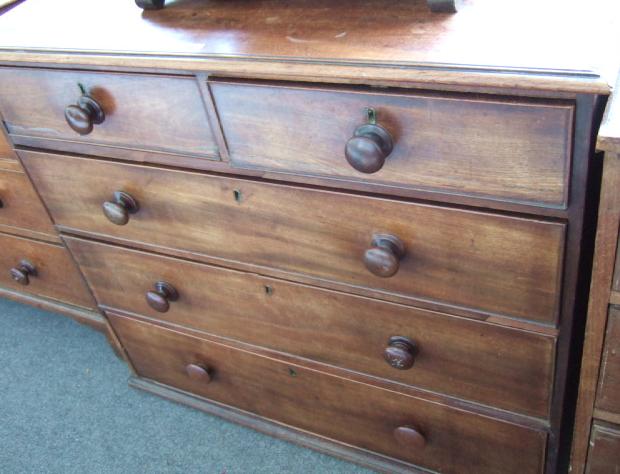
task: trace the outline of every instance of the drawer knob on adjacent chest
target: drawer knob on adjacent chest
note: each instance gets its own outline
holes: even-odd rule
[[[415,342],[408,338],[401,336],[393,336],[388,340],[388,345],[384,351],[385,360],[393,367],[400,370],[405,370],[409,369],[414,365],[417,349]]]
[[[393,141],[389,132],[382,127],[372,123],[359,126],[355,131],[353,137],[348,140],[345,149],[345,155],[348,162],[353,168],[360,172],[370,174],[379,171],[383,166],[385,161],[392,151],[393,147]]]
[[[424,448],[426,444],[426,440],[424,436],[414,427],[409,425],[399,427],[394,430],[393,434],[398,443],[404,447],[414,449],[420,449]]]
[[[202,365],[194,364],[188,364],[185,369],[188,376],[193,380],[202,382],[206,384],[211,382],[211,373],[210,369]]]
[[[178,301],[179,295],[175,288],[167,282],[160,281],[154,284],[155,291],[148,291],[146,294],[146,300],[148,305],[157,312],[164,313],[168,311],[170,307],[170,302]]]
[[[403,243],[398,237],[387,234],[378,234],[373,236],[370,248],[365,251],[364,258],[364,263],[367,269],[372,273],[377,276],[386,278],[394,275],[399,271],[400,262],[405,254],[405,248]]]
[[[19,265],[11,269],[10,272],[11,278],[15,281],[25,286],[30,283],[30,277],[37,276],[37,272],[36,268],[32,263],[27,260],[22,260]]]
[[[109,221],[117,225],[125,225],[128,223],[130,214],[135,214],[139,209],[138,203],[130,194],[120,191],[116,191],[113,195],[113,200],[104,202],[102,207],[104,214]]]
[[[88,95],[82,95],[78,100],[77,105],[70,105],[65,108],[65,118],[70,127],[76,132],[81,135],[86,135],[92,132],[94,124],[102,124],[105,119],[105,114],[102,108],[95,99]]]

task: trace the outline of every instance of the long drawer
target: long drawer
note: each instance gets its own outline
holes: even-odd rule
[[[384,190],[415,189],[561,207],[566,205],[572,141],[574,105],[566,102],[501,98],[484,98],[479,96],[334,87],[321,87],[283,83],[219,80],[210,84],[228,146],[232,165],[244,168],[255,168],[282,173],[334,179],[337,186],[348,181],[363,182],[370,187],[380,185]],[[368,109],[375,115],[370,118],[380,129],[369,122]]]
[[[0,234],[0,286],[23,292],[30,293],[86,308],[95,308],[95,303],[68,251],[61,245],[45,243],[23,238]]]
[[[53,227],[51,220],[36,193],[27,176],[22,172],[4,170],[0,169],[0,226],[5,226],[22,228],[44,234],[55,236],[56,232]]]
[[[345,294],[269,278],[74,238],[64,238],[100,303],[105,306],[145,315],[175,324],[238,340],[387,379],[543,418],[547,416],[553,383],[555,341],[552,337]],[[175,293],[170,294],[160,282],[170,285]]]
[[[545,455],[546,433],[419,398],[400,394],[230,347],[161,328],[155,325],[109,314],[109,318],[139,375],[261,416],[345,443],[373,451],[444,473],[522,473],[541,473]]]
[[[95,234],[144,243],[163,249],[182,249],[196,255],[208,255],[226,262],[244,262],[263,272],[276,271],[344,285],[353,292],[372,291],[387,298],[399,296],[416,300],[429,300],[490,313],[551,323],[557,321],[565,231],[563,224],[413,203],[279,185],[194,173],[32,152],[21,152],[21,156],[56,223],[66,229],[77,229]],[[101,210],[105,202],[108,219]]]
[[[30,137],[46,139],[45,147],[63,150],[72,150],[72,144],[79,143],[89,146],[88,153],[102,154],[98,148],[109,147],[104,154],[122,148],[134,150],[148,160],[148,152],[176,153],[218,160],[218,151],[196,80],[192,77],[105,73],[77,71],[40,70],[23,68],[0,68],[0,109],[9,132],[15,137]],[[90,105],[79,101],[84,93],[93,99],[103,111],[102,122],[98,123],[96,114],[87,113]],[[73,121],[80,131],[72,130],[65,117],[68,107],[72,107]],[[76,108],[84,110],[78,113]]]

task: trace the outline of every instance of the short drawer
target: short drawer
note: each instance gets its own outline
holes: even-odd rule
[[[75,264],[67,251],[63,246],[0,234],[0,286],[18,291],[32,294],[87,308],[94,308],[95,304]]]
[[[0,169],[0,226],[7,226],[25,229],[44,234],[55,236],[56,232],[53,227],[51,220],[28,178],[23,172],[19,172]]]
[[[20,153],[56,224],[68,228],[149,244],[164,249],[179,249],[231,262],[246,263],[263,272],[286,272],[289,277],[308,276],[312,279],[345,285],[352,291],[371,291],[386,296],[437,301],[490,313],[553,323],[557,318],[565,228],[562,224],[405,202],[192,173],[63,156],[26,152]],[[112,203],[116,191],[128,193],[137,202],[138,210],[134,214],[125,213],[123,205]],[[126,225],[114,225],[102,212],[103,202],[109,207],[130,219]]]
[[[604,349],[601,363],[599,388],[597,393],[596,408],[620,415],[620,307],[611,305],[610,309],[607,324]]]
[[[543,418],[547,417],[553,383],[555,341],[552,337],[447,315],[216,267],[169,258],[70,237],[64,238],[100,303],[105,306],[145,315],[179,325],[383,378]],[[390,365],[384,357],[391,357]]]
[[[546,436],[544,432],[415,397],[404,395],[230,347],[115,315],[109,314],[110,320],[139,375],[291,426],[444,473],[541,473],[544,460]],[[418,431],[407,440],[397,441],[395,431],[403,426]]]
[[[586,474],[617,474],[620,470],[620,426],[616,426],[604,423],[594,422],[590,442],[590,447],[587,459]]]
[[[87,144],[91,147],[79,150],[86,153],[99,154],[119,149],[129,149],[140,155],[144,161],[149,159],[148,152],[176,153],[211,159],[218,159],[218,150],[214,140],[196,79],[191,77],[26,69],[0,68],[0,109],[9,132],[17,142],[28,136],[47,140],[43,144],[47,149],[74,150],[76,143]],[[74,118],[83,128],[92,123],[92,130],[88,134],[84,128],[78,133],[69,126],[65,114],[68,106],[78,106],[82,95],[82,89],[100,105],[104,115],[102,123],[96,124],[96,114],[91,113]],[[82,103],[82,109],[87,110],[89,106]]]
[[[231,162],[236,166],[313,177],[333,178],[339,186],[348,181],[360,181],[372,186],[383,186],[382,192],[401,188],[431,191],[564,208],[567,200],[574,108],[571,103],[433,93],[320,87],[286,84],[220,80],[210,84],[228,146]],[[376,122],[389,136],[368,127],[368,109],[373,109]]]

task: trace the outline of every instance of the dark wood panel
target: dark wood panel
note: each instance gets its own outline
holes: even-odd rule
[[[605,340],[605,345],[601,363],[599,388],[597,393],[596,408],[618,414],[620,414],[620,307],[612,306],[609,312]]]
[[[21,156],[56,223],[63,226],[140,242],[147,242],[165,248],[179,248],[228,260],[252,263],[266,272],[271,268],[348,284],[352,290],[362,286],[379,290],[388,297],[392,294],[436,301],[553,324],[557,320],[560,278],[563,256],[565,225],[433,206],[241,180],[62,156],[24,152]],[[112,199],[114,191],[129,192],[138,202],[141,210],[129,216],[129,224],[122,226],[111,224],[102,212],[102,204]],[[375,235],[395,235],[405,245],[405,255],[399,263],[394,251],[370,250]],[[398,270],[391,278],[377,277],[374,273]]]
[[[99,303],[225,337],[234,339],[434,391],[441,392],[498,407],[544,418],[548,415],[554,367],[555,338],[403,306],[224,269],[73,238],[64,238],[76,258]],[[413,367],[403,370],[391,367],[384,358],[392,336],[407,336],[415,345]],[[147,303],[147,292],[154,292],[157,281],[168,282],[178,293],[178,299],[154,308]]]
[[[450,409],[443,405],[381,389],[219,344],[184,335],[149,324],[110,314],[109,318],[139,375],[287,424],[340,441],[446,473],[479,473],[542,472],[546,434],[464,411]],[[394,438],[394,429],[405,425],[413,425],[427,441],[423,448],[416,438],[401,446]],[[209,368],[209,377],[191,371],[193,378],[186,373],[188,364]]]
[[[28,229],[40,233],[55,236],[56,232],[48,215],[42,203],[27,176],[22,172],[4,171],[0,169],[0,225]]]
[[[573,106],[566,103],[537,102],[435,94],[320,88],[282,83],[216,82],[210,84],[229,148],[231,162],[234,166],[302,175],[327,177],[396,187],[428,190],[562,207],[566,204],[572,137]],[[356,170],[345,158],[345,147],[354,148],[354,142],[348,143],[358,128],[367,123],[367,107],[375,110],[377,123],[387,131],[393,146],[380,170],[368,174]],[[364,159],[369,161],[373,150],[364,147]],[[373,163],[382,164],[384,156],[373,157]]]
[[[16,291],[30,293],[87,308],[95,308],[95,303],[67,249],[60,245],[45,243],[3,234],[0,235],[0,286]],[[25,259],[34,268],[33,272],[24,271],[22,264]],[[26,273],[26,279],[20,278],[21,283],[13,279]]]
[[[194,78],[190,77],[103,73],[0,68],[0,109],[10,134],[56,139],[61,139],[51,143],[63,150],[63,140],[128,149],[186,153],[204,158],[217,158],[218,152],[209,124],[198,86]],[[92,132],[83,136],[71,129],[65,118],[65,108],[76,104],[81,95],[80,84],[101,107],[106,115],[103,123],[94,125]]]
[[[594,423],[592,430],[590,445],[586,470],[586,474],[617,474],[620,470],[620,427],[599,423]]]

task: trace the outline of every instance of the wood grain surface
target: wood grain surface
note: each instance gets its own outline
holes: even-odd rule
[[[8,226],[12,228],[18,228],[30,230],[39,233],[49,235],[52,239],[56,240],[56,232],[53,226],[50,218],[41,201],[25,173],[21,172],[8,171],[0,170],[0,201],[2,204],[0,208],[0,226]]]
[[[551,337],[360,297],[259,276],[69,237],[64,237],[100,304],[199,330],[218,336],[234,339],[391,380],[543,418],[547,417],[553,380],[555,339]],[[417,347],[413,368],[407,370],[394,369],[385,361],[384,354],[389,338],[398,335],[410,338]],[[179,296],[163,314],[148,306],[145,296],[157,281],[165,281],[176,289]]]
[[[563,207],[566,203],[572,141],[573,105],[566,102],[530,102],[498,98],[493,100],[464,95],[387,92],[365,89],[323,88],[285,83],[227,82],[214,81],[210,85],[228,145],[232,165],[244,168],[256,168],[283,173],[331,177],[341,180],[363,181],[401,188],[422,189]],[[358,173],[345,159],[344,149],[357,127],[367,122],[367,108],[375,109],[377,122],[392,136],[394,147],[381,170],[371,174]]]
[[[546,437],[545,433],[464,411],[450,409],[442,404],[429,403],[423,399],[402,395],[295,365],[183,334],[109,313],[109,318],[139,375],[296,427],[445,473],[542,473]],[[425,447],[416,449],[398,444],[393,435],[393,430],[404,425],[413,425],[428,439]],[[188,378],[184,368],[189,364],[199,364],[211,371],[211,382],[207,384]]]
[[[101,146],[193,155],[198,158],[217,159],[218,153],[197,83],[191,77],[61,71],[28,69],[0,68],[0,109],[7,128],[11,135],[57,139],[53,146],[63,150],[63,140]],[[100,105],[105,113],[105,120],[88,135],[80,135],[70,128],[64,117],[66,107],[76,104],[81,95],[80,84]]]
[[[79,16],[83,9],[82,0],[28,0],[0,17],[0,44],[6,49],[0,60],[125,66],[195,70],[255,77],[270,76],[345,77],[349,80],[366,81],[378,78],[435,83],[501,84],[517,88],[569,89],[582,91],[608,93],[617,71],[619,38],[618,13],[620,5],[613,0],[596,0],[581,2],[523,0],[517,4],[510,0],[467,0],[457,15],[431,14],[425,1],[361,0],[297,0],[293,1],[213,0],[205,7],[204,0],[180,0],[159,11],[144,12],[131,1],[115,0],[91,4],[84,15],[104,25],[116,25],[112,34],[93,34],[92,23]]]
[[[214,176],[41,153],[23,152],[21,156],[56,224],[104,236],[112,236],[139,243],[144,242],[163,248],[178,248],[228,261],[249,262],[268,274],[272,268],[346,284],[353,290],[363,287],[379,290],[388,297],[392,294],[438,301],[553,324],[558,318],[559,287],[562,268],[565,226],[561,224],[477,212]],[[375,234],[392,234],[401,239],[407,249],[398,273],[390,278],[376,277],[365,268],[363,259]],[[139,202],[140,211],[130,216],[128,225],[118,226],[108,221],[102,211],[102,203],[111,200],[114,192],[123,190]]]
[[[95,303],[67,249],[60,245],[45,243],[23,238],[0,234],[0,285],[6,288],[21,292],[30,293],[90,309],[95,308]],[[13,280],[9,272],[25,259],[35,266],[37,275],[31,277],[29,284],[25,286]]]

